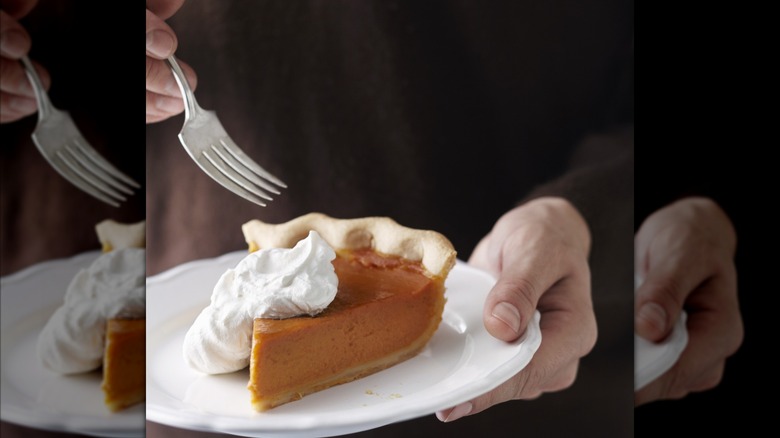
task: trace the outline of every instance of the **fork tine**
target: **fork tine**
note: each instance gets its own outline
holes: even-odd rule
[[[209,158],[204,152],[196,161],[203,171],[226,188],[248,200],[264,207],[267,205],[264,199],[254,192],[237,183],[225,175]]]
[[[125,201],[127,197],[125,197],[89,172],[89,169],[80,165],[73,155],[73,151],[66,147],[61,150],[56,152],[56,154],[73,172],[77,174],[85,181],[93,187],[112,197],[114,199],[121,201]]]
[[[84,169],[89,169],[96,177],[118,190],[128,195],[132,195],[133,191],[125,185],[123,185],[121,180],[117,180],[113,176],[109,174],[101,167],[88,158],[87,152],[85,152],[81,146],[81,142],[74,140],[74,146],[65,145],[65,149],[69,151],[72,156],[79,162]]]
[[[119,170],[106,160],[98,153],[94,149],[93,147],[86,142],[81,140],[80,138],[76,138],[76,140],[84,154],[94,163],[100,167],[104,171],[108,174],[118,179],[135,188],[141,188],[140,184]]]
[[[246,179],[258,186],[274,194],[281,194],[278,190],[270,184],[259,178],[256,174],[249,170],[235,158],[233,154],[223,150],[227,149],[222,139],[220,141],[222,148],[217,147],[217,145],[211,145],[211,149],[228,165]]]
[[[180,89],[185,107],[185,119],[183,127],[178,136],[184,148],[201,169],[227,189],[250,201],[266,207],[265,200],[273,200],[262,188],[276,194],[280,193],[277,189],[265,183],[262,178],[282,188],[288,187],[283,182],[263,169],[253,161],[229,138],[214,112],[205,110],[198,105],[193,92],[175,57],[171,55],[166,60]],[[216,142],[220,143],[224,150],[217,147]]]
[[[47,158],[52,167],[70,182],[83,191],[104,202],[114,207],[119,207],[119,203],[110,198],[81,179],[81,177],[71,169],[69,165],[58,155],[53,155]]]
[[[249,192],[261,198],[272,201],[272,197],[261,189],[253,186],[240,178],[242,175],[230,170],[232,169],[224,163],[218,156],[213,156],[207,151],[203,151],[201,155],[204,157],[227,178],[236,184],[242,187]]]
[[[230,137],[225,138],[220,140],[220,142],[225,148],[228,151],[232,154],[235,159],[261,177],[270,181],[282,188],[287,188],[286,184],[254,162],[253,160],[240,149]]]

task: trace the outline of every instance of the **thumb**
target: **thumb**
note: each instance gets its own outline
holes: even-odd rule
[[[677,257],[673,255],[659,260],[648,269],[647,276],[638,288],[635,299],[635,330],[638,335],[648,340],[655,342],[663,341],[670,333],[682,310],[688,295],[709,277],[704,264],[689,257]]]
[[[562,278],[559,269],[562,264],[560,260],[551,260],[550,254],[545,251],[537,251],[533,248],[529,250],[515,251],[504,251],[501,274],[486,299],[483,311],[483,319],[485,327],[492,336],[507,342],[514,341],[524,333],[527,325],[532,319],[541,295]]]
[[[510,342],[520,337],[525,331],[526,326],[531,319],[539,298],[536,286],[529,281],[521,279],[517,281],[506,279],[500,279],[489,294],[484,309],[483,319],[486,328],[491,335],[499,339]]]

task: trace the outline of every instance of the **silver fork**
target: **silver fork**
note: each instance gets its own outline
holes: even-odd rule
[[[43,156],[54,169],[70,182],[85,192],[110,205],[117,207],[127,198],[122,194],[133,195],[133,188],[140,188],[139,184],[118,170],[93,149],[77,128],[69,114],[53,106],[32,63],[27,56],[22,56],[21,61],[35,93],[38,109],[38,122],[32,134],[32,139]]]
[[[185,121],[178,136],[185,150],[204,172],[226,188],[248,200],[262,206],[267,206],[266,201],[272,201],[270,194],[280,194],[278,188],[287,188],[286,184],[262,168],[239,148],[226,132],[214,111],[205,110],[199,106],[185,76],[174,56],[166,59],[181,90],[185,106]]]

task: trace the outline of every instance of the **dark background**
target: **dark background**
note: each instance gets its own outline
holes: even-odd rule
[[[722,137],[702,139],[698,133],[682,134],[680,141],[687,144],[685,152],[675,147],[676,141],[664,146],[645,150],[639,145],[636,186],[637,221],[654,206],[675,199],[674,192],[683,195],[705,195],[718,201],[729,215],[736,229],[738,242],[735,261],[738,278],[738,292],[745,333],[742,347],[727,361],[723,381],[714,390],[689,395],[681,400],[656,402],[639,407],[635,414],[635,437],[653,437],[669,432],[670,428],[683,434],[688,433],[700,436],[722,432],[723,428],[739,424],[754,427],[767,424],[772,419],[768,405],[755,401],[755,397],[769,388],[773,373],[770,356],[773,335],[777,331],[769,324],[773,319],[771,303],[775,301],[774,284],[770,276],[775,267],[770,266],[772,250],[768,248],[767,231],[771,229],[771,217],[762,201],[763,196],[755,190],[761,186],[755,158],[756,148],[744,141],[743,133],[721,132]],[[643,141],[661,144],[664,139],[648,134]],[[703,102],[709,101],[709,95],[694,93]],[[706,125],[718,124],[717,118]]]
[[[37,113],[15,122],[0,125],[2,172],[2,191],[0,197],[0,215],[2,227],[2,275],[6,275],[41,261],[65,257],[100,248],[94,229],[95,224],[109,218],[122,222],[136,222],[145,219],[145,155],[143,129],[132,127],[143,122],[141,93],[127,84],[128,58],[134,44],[127,36],[132,22],[124,19],[116,21],[96,19],[96,2],[73,2],[63,1],[42,1],[21,22],[32,36],[30,58],[40,63],[49,71],[52,81],[49,94],[54,106],[69,112],[82,134],[99,153],[142,186],[118,208],[107,205],[85,193],[67,181],[48,164],[33,143],[31,136],[37,122]],[[90,47],[86,42],[111,39],[111,51]]]
[[[638,32],[637,56],[637,98],[639,113],[635,175],[636,227],[654,209],[684,195],[704,195],[715,199],[727,212],[736,228],[738,241],[736,259],[739,301],[745,328],[744,342],[736,354],[727,360],[723,382],[713,390],[692,394],[680,400],[651,403],[637,408],[635,414],[635,437],[653,437],[670,435],[717,436],[728,430],[750,431],[771,430],[775,415],[772,405],[775,383],[775,368],[772,363],[775,328],[776,281],[772,276],[777,258],[774,251],[775,203],[772,162],[767,156],[766,135],[761,126],[769,116],[755,102],[763,83],[757,34],[762,33],[753,13],[745,10],[691,7],[672,11],[646,10],[639,26],[644,32]]]

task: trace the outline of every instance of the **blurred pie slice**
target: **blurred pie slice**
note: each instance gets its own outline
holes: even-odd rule
[[[101,386],[105,395],[105,403],[109,409],[115,412],[126,408],[143,401],[145,397],[145,318],[124,318],[120,316],[107,321],[106,341],[103,359],[103,381]],[[119,223],[112,220],[106,220],[96,225],[96,231],[104,252],[130,247],[145,248],[145,222],[130,224]]]
[[[415,356],[424,348],[440,324],[445,302],[445,281],[456,260],[456,252],[448,239],[437,232],[407,228],[386,217],[372,217],[353,219],[336,219],[317,213],[311,213],[286,223],[273,225],[254,220],[243,225],[242,229],[251,252],[263,248],[290,248],[307,236],[310,230],[315,230],[336,250],[337,256],[333,262],[339,282],[337,295],[326,310],[314,317],[304,316],[280,320],[260,318],[254,320],[249,382],[252,404],[256,411],[264,411],[312,393],[375,373]]]

